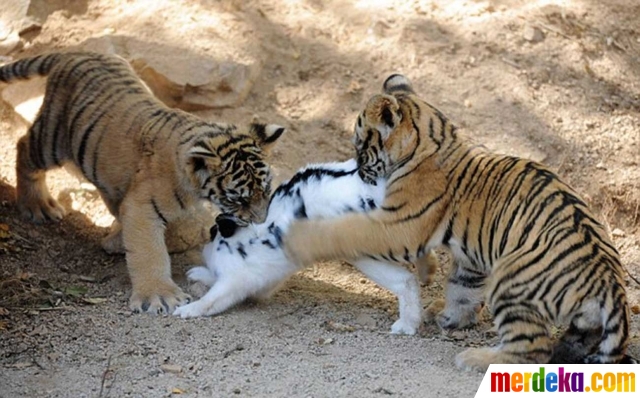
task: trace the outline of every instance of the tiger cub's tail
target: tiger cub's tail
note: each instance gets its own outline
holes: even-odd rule
[[[1,66],[0,67],[0,81],[4,82],[8,82],[19,79],[26,79],[37,75],[42,76],[47,75],[53,66],[65,55],[61,53],[51,53],[28,58],[21,59],[11,63]]]

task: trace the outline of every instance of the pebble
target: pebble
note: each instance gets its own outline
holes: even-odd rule
[[[170,364],[164,364],[160,366],[160,368],[163,372],[168,373],[178,374],[182,372],[182,368],[180,365]]]
[[[367,327],[376,327],[377,325],[377,321],[370,315],[366,313],[360,313],[355,319],[355,323],[359,324],[359,325]]]
[[[616,228],[612,231],[612,235],[615,237],[623,237],[627,234],[624,231],[618,228]]]
[[[534,43],[540,42],[544,39],[544,35],[543,33],[539,28],[528,25],[524,28],[523,34],[523,38],[528,41]]]

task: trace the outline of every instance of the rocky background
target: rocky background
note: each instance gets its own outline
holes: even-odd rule
[[[454,120],[466,133],[496,151],[531,158],[549,165],[582,194],[610,231],[628,270],[628,292],[636,314],[640,299],[640,171],[640,4],[634,0],[432,0],[289,0],[179,0],[0,0],[0,63],[61,48],[79,48],[118,54],[130,61],[140,76],[162,101],[211,120],[245,123],[254,120],[283,124],[290,130],[273,154],[272,163],[280,181],[308,162],[346,159],[354,154],[349,141],[356,114],[389,73],[400,72],[411,78],[420,94]],[[388,329],[397,316],[395,299],[344,263],[322,263],[295,276],[271,301],[246,304],[219,317],[187,321],[130,314],[127,308],[128,282],[124,257],[104,254],[98,247],[112,220],[93,187],[64,170],[48,173],[49,188],[71,212],[59,225],[34,226],[18,218],[15,202],[15,145],[39,108],[43,79],[0,86],[0,397],[157,396],[385,396],[474,396],[482,375],[456,371],[452,358],[466,347],[496,343],[488,313],[475,329],[444,335],[428,320],[418,337],[389,336]],[[184,273],[199,255],[193,250],[173,256],[175,278],[187,289]],[[424,307],[442,296],[442,270],[435,285],[423,288]],[[197,227],[175,232],[188,249],[202,237]],[[631,353],[640,358],[639,317],[634,313]],[[442,252],[443,271],[449,260]]]

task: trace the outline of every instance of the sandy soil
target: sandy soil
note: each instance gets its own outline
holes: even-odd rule
[[[520,0],[384,1],[295,0],[211,1],[94,0],[78,12],[54,12],[26,48],[11,55],[15,58],[76,44],[106,34],[123,35],[149,45],[221,59],[263,63],[263,69],[249,98],[239,108],[197,113],[202,117],[241,123],[253,117],[286,125],[290,130],[272,158],[279,179],[286,178],[306,162],[344,159],[353,155],[349,141],[354,118],[368,96],[378,91],[383,80],[390,72],[402,72],[412,79],[418,91],[471,135],[497,151],[531,158],[547,163],[583,194],[610,230],[631,275],[640,278],[640,5],[634,0]],[[59,225],[34,226],[21,221],[14,202],[15,143],[25,128],[5,103],[0,108],[0,397],[191,396],[473,396],[483,375],[458,372],[452,361],[464,347],[495,343],[489,317],[474,329],[445,336],[429,321],[417,337],[389,336],[388,331],[397,314],[395,299],[344,263],[319,264],[295,277],[268,302],[246,304],[216,318],[184,320],[130,314],[126,306],[129,286],[123,257],[104,254],[98,244],[111,220],[95,192],[62,170],[49,174],[49,187],[73,209]],[[173,256],[175,278],[184,286],[190,255]],[[442,271],[436,284],[423,290],[424,306],[442,296]],[[640,357],[639,315],[633,315],[631,354]],[[640,304],[640,287],[629,278],[629,295],[633,305]],[[524,39],[528,28],[539,29],[543,37],[535,43]]]

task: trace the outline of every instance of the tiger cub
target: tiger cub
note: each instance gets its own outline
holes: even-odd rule
[[[170,260],[164,238],[166,226],[190,212],[204,200],[210,200],[224,212],[233,214],[245,223],[264,220],[270,192],[271,172],[264,160],[265,153],[284,132],[283,126],[254,124],[243,130],[233,125],[208,122],[182,111],[168,108],[155,98],[123,58],[84,52],[72,53],[54,53],[20,60],[0,67],[0,81],[6,82],[38,75],[48,76],[43,105],[28,133],[19,140],[17,147],[17,203],[22,214],[33,221],[60,220],[64,215],[64,210],[49,194],[45,181],[45,172],[66,162],[75,164],[86,178],[96,186],[109,210],[117,220],[112,233],[102,244],[116,252],[123,245],[132,285],[130,307],[134,312],[171,313],[177,305],[186,303],[191,299],[171,279]]]
[[[419,257],[428,249],[440,245],[448,246],[456,259],[448,280],[445,309],[437,319],[443,328],[468,327],[476,321],[475,312],[485,298],[490,305],[501,341],[499,347],[467,350],[457,355],[456,362],[460,368],[484,370],[492,363],[545,363],[551,359],[553,347],[549,329],[552,324],[570,325],[563,340],[577,343],[592,335],[599,335],[598,347],[587,347],[586,363],[612,363],[631,360],[626,354],[629,336],[629,311],[620,259],[605,230],[574,191],[547,168],[532,161],[490,153],[482,147],[473,145],[458,135],[455,127],[442,113],[418,97],[408,79],[400,75],[391,75],[384,84],[384,93],[371,98],[357,120],[355,130],[362,172],[372,178],[383,172],[387,177],[385,200],[380,208],[366,214],[354,213],[330,220],[306,220],[293,223],[284,239],[285,247],[291,258],[303,263],[338,258],[370,257],[390,260]]]

